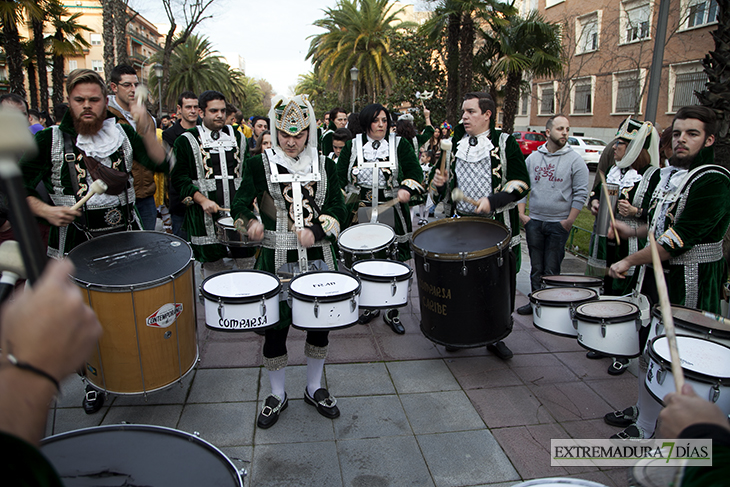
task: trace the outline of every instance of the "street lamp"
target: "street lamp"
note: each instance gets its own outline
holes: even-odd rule
[[[161,91],[161,87],[163,72],[163,66],[157,62],[153,67],[158,83],[158,90],[159,110],[158,117],[162,117],[162,104]]]
[[[354,65],[350,70],[350,74],[352,82],[352,113],[355,113],[355,107],[356,87],[356,83],[358,80],[359,70]]]

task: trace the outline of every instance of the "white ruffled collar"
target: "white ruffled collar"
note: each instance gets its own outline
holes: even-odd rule
[[[124,137],[114,118],[105,119],[99,132],[93,135],[77,135],[76,146],[88,156],[97,159],[108,157],[120,148],[124,140]]]
[[[304,149],[296,159],[290,157],[283,152],[283,149],[279,151],[275,152],[271,149],[266,150],[267,157],[275,163],[287,169],[290,174],[305,175],[312,173],[312,164],[313,162],[311,152]]]
[[[494,146],[490,138],[490,129],[476,136],[476,145],[471,145],[470,140],[472,136],[465,134],[460,141],[457,142],[456,157],[467,162],[477,162],[485,159],[490,156]]]
[[[196,126],[198,127],[201,143],[203,148],[210,148],[223,147],[228,148],[236,145],[236,141],[235,137],[227,132],[233,132],[225,126],[219,131],[219,137],[216,141],[212,136],[213,132],[203,124]]]
[[[620,167],[614,165],[610,170],[606,178],[607,183],[618,185],[620,190],[629,187],[633,187],[637,182],[641,181],[643,176],[634,169],[630,168],[624,172]]]
[[[376,141],[366,134],[367,140],[363,147],[363,156],[365,161],[374,161],[380,159],[388,160],[390,156],[389,151],[389,145],[387,136],[380,140],[376,150],[373,146],[373,142]]]

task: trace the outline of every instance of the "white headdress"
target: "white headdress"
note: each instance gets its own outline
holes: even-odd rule
[[[301,174],[311,172],[311,164],[318,160],[317,135],[316,116],[313,108],[306,94],[294,96],[291,100],[281,95],[273,100],[269,115],[271,122],[271,135],[272,149],[277,155],[282,157],[284,164],[290,171]],[[297,135],[305,129],[309,129],[307,144],[297,160],[288,157],[278,143],[278,130],[291,135]]]
[[[628,117],[618,130],[616,137],[629,141],[624,157],[619,161],[615,161],[616,166],[623,169],[632,165],[638,157],[642,149],[646,148],[650,156],[651,165],[659,167],[659,135],[656,129],[651,122],[641,122],[634,120]]]

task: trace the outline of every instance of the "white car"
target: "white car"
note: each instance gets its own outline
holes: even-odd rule
[[[597,166],[601,155],[607,144],[602,140],[593,138],[573,136],[568,137],[568,143],[584,160],[589,168],[595,170]]]

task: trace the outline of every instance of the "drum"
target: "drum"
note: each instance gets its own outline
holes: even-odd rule
[[[415,268],[417,276],[421,314],[421,330],[426,337],[435,343],[460,348],[476,347],[493,343],[507,336],[512,331],[512,316],[511,289],[514,284],[515,262],[509,251],[510,231],[500,223],[490,219],[477,217],[464,217],[438,220],[416,230],[410,243],[414,253]]]
[[[690,383],[698,396],[717,404],[726,415],[730,413],[730,354],[730,347],[696,337],[677,335],[677,346],[686,383]],[[675,391],[667,336],[661,335],[652,339],[647,345],[649,360],[645,383],[647,390],[662,406],[665,395]]]
[[[258,242],[249,242],[247,235],[242,234],[234,227],[234,221],[232,217],[222,217],[215,222],[216,226],[216,233],[218,241],[222,244],[229,247],[244,247],[256,245]]]
[[[359,301],[361,286],[359,279],[348,274],[329,271],[314,271],[297,276],[290,282],[289,291],[289,301],[292,311],[292,326],[307,330],[334,329],[355,325],[359,316]]]
[[[401,262],[381,259],[356,261],[352,266],[352,271],[361,281],[362,289],[359,302],[362,307],[371,309],[378,308],[390,308],[406,306],[408,301],[413,272],[409,266]]]
[[[558,287],[539,290],[528,295],[533,309],[533,323],[535,327],[544,331],[561,336],[572,337],[577,337],[578,333],[573,322],[573,314],[576,307],[584,303],[598,299],[598,295],[596,291],[587,288],[573,287]]]
[[[579,305],[575,310],[574,317],[574,323],[577,333],[578,344],[588,349],[616,357],[635,357],[641,354],[639,343],[639,330],[641,326],[641,315],[639,307],[632,303],[620,300],[600,300]]]
[[[395,231],[390,227],[381,223],[361,223],[350,227],[341,232],[338,238],[339,256],[347,269],[350,269],[355,261],[371,259],[393,259],[395,251]]]
[[[704,312],[698,310],[676,305],[671,305],[674,324],[678,334],[700,337],[730,346],[730,327],[725,324],[710,317],[706,316]],[[651,311],[651,322],[648,341],[660,335],[664,334],[664,326],[660,308],[657,304]]]
[[[281,283],[277,277],[267,272],[256,270],[232,270],[213,275],[204,280],[201,286],[201,292],[205,300],[205,308],[206,324],[208,328],[225,331],[240,331],[257,330],[273,326],[279,322],[279,294],[281,290]]]
[[[195,487],[206,485],[242,487],[245,470],[239,471],[223,453],[210,443],[186,432],[159,426],[133,425],[108,425],[76,430],[42,439],[40,450],[55,468],[66,487],[81,487],[95,485],[122,486],[120,485]]]
[[[606,202],[605,193],[601,190],[599,210],[596,217],[595,228],[596,228],[595,232],[597,236],[607,237],[611,221],[609,207],[613,210],[614,215],[617,214],[617,205],[619,194],[619,185],[607,183],[605,186],[609,199]]]
[[[566,274],[562,274],[558,275],[546,275],[542,277],[542,282],[543,288],[562,287],[581,287],[593,289],[599,295],[603,295],[603,280],[599,278],[590,276]]]
[[[667,487],[680,486],[682,482],[676,483],[678,475],[682,475],[683,467],[675,465],[666,465],[667,459],[663,458],[644,458],[639,460],[629,471],[629,485],[637,487]]]
[[[651,306],[646,295],[642,294],[637,295],[629,294],[624,296],[613,296],[605,295],[599,296],[599,300],[618,301],[623,301],[631,303],[639,307],[640,313],[641,326],[644,327],[649,325],[651,321]]]
[[[513,485],[513,487],[588,487],[607,487],[606,485],[586,480],[573,478],[546,478],[544,479],[535,479]]]
[[[97,349],[86,363],[86,377],[94,386],[116,394],[139,394],[161,389],[179,380],[193,368],[198,358],[196,327],[196,314],[191,247],[183,240],[173,235],[154,231],[133,231],[116,233],[95,238],[76,247],[68,255],[77,267],[73,279],[84,291],[85,301],[96,313],[104,332],[98,343]]]

